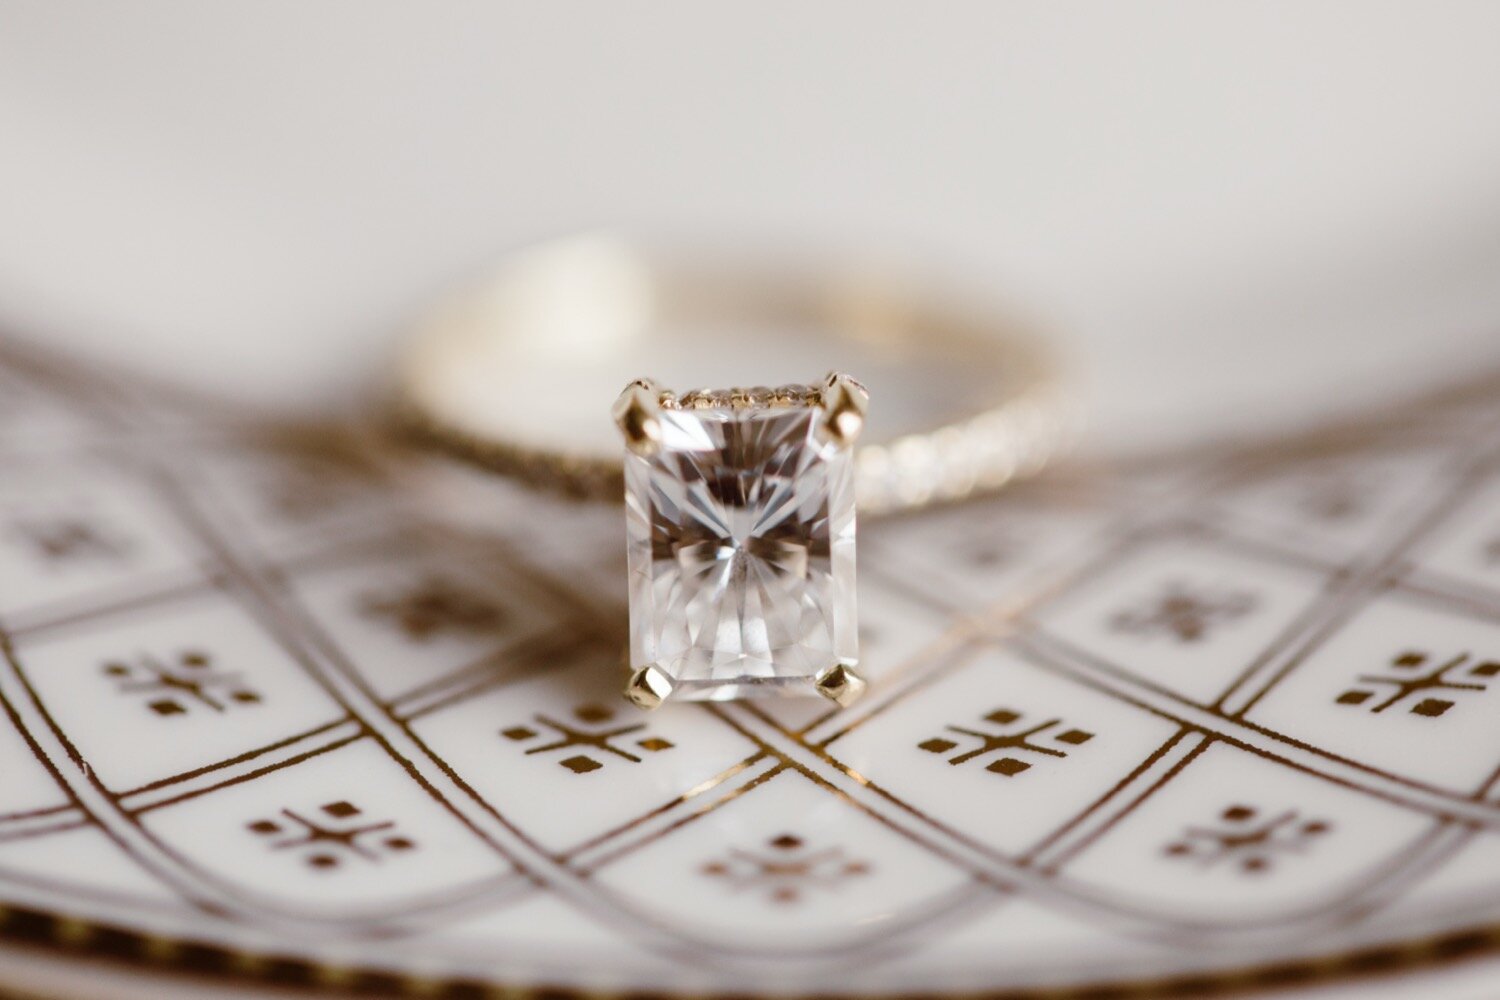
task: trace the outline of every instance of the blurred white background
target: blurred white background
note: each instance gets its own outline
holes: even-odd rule
[[[1101,443],[1152,442],[1300,419],[1311,410],[1354,407],[1500,361],[1500,4],[1482,2],[1082,3],[576,3],[25,3],[0,1],[0,325],[7,331],[273,406],[339,406],[379,377],[403,325],[431,296],[499,252],[539,238],[603,224],[706,236],[830,244],[907,257],[1013,294],[1066,329],[1090,377]]]

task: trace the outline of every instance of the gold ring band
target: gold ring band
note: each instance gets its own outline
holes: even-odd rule
[[[884,401],[903,395],[928,413],[891,432],[873,425],[855,456],[856,493],[862,514],[906,510],[991,490],[1037,472],[1076,435],[1080,415],[1047,342],[1002,313],[952,296],[920,295],[885,271],[652,252],[612,236],[580,236],[548,243],[509,257],[478,287],[445,302],[424,322],[408,353],[400,376],[400,413],[405,427],[423,440],[485,468],[575,496],[619,501],[623,466],[606,405],[626,382],[665,363],[722,362],[736,347],[769,386],[832,368],[858,371]],[[802,352],[822,360],[796,360]]]

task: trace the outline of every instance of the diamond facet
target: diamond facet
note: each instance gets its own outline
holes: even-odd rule
[[[855,586],[855,518],[852,449],[823,432],[825,413],[818,405],[777,406],[759,402],[661,409],[655,416],[661,436],[649,454],[627,453],[625,465],[631,632],[631,666],[638,671],[651,667],[669,681],[673,698],[716,700],[787,694],[818,695],[818,678],[840,664],[851,669],[857,660]]]

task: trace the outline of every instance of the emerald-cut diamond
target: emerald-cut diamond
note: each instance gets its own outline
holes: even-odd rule
[[[629,446],[625,462],[630,612],[630,658],[636,672],[629,695],[648,706],[665,697],[707,700],[820,693],[843,704],[864,686],[856,675],[855,512],[852,441],[863,413],[863,392],[853,381],[831,379],[825,388],[690,394],[679,400],[643,382],[628,388],[615,413]]]

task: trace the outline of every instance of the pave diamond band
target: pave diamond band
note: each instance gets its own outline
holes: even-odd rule
[[[760,258],[717,260],[699,255],[651,254],[615,238],[591,236],[560,240],[507,258],[479,288],[445,302],[422,328],[403,367],[399,403],[404,428],[417,437],[481,466],[569,495],[619,502],[623,471],[617,446],[592,422],[595,401],[644,369],[659,372],[676,364],[695,382],[704,378],[690,362],[717,362],[736,347],[748,356],[724,373],[727,381],[763,374],[771,386],[790,373],[846,366],[861,371],[887,402],[904,390],[912,406],[883,405],[890,427],[871,429],[854,458],[855,489],[865,516],[907,510],[992,490],[1038,471],[1076,436],[1080,414],[1046,342],[994,308],[974,306],[960,296],[913,293],[905,280],[856,268],[765,266]],[[684,395],[685,406],[703,402]]]

